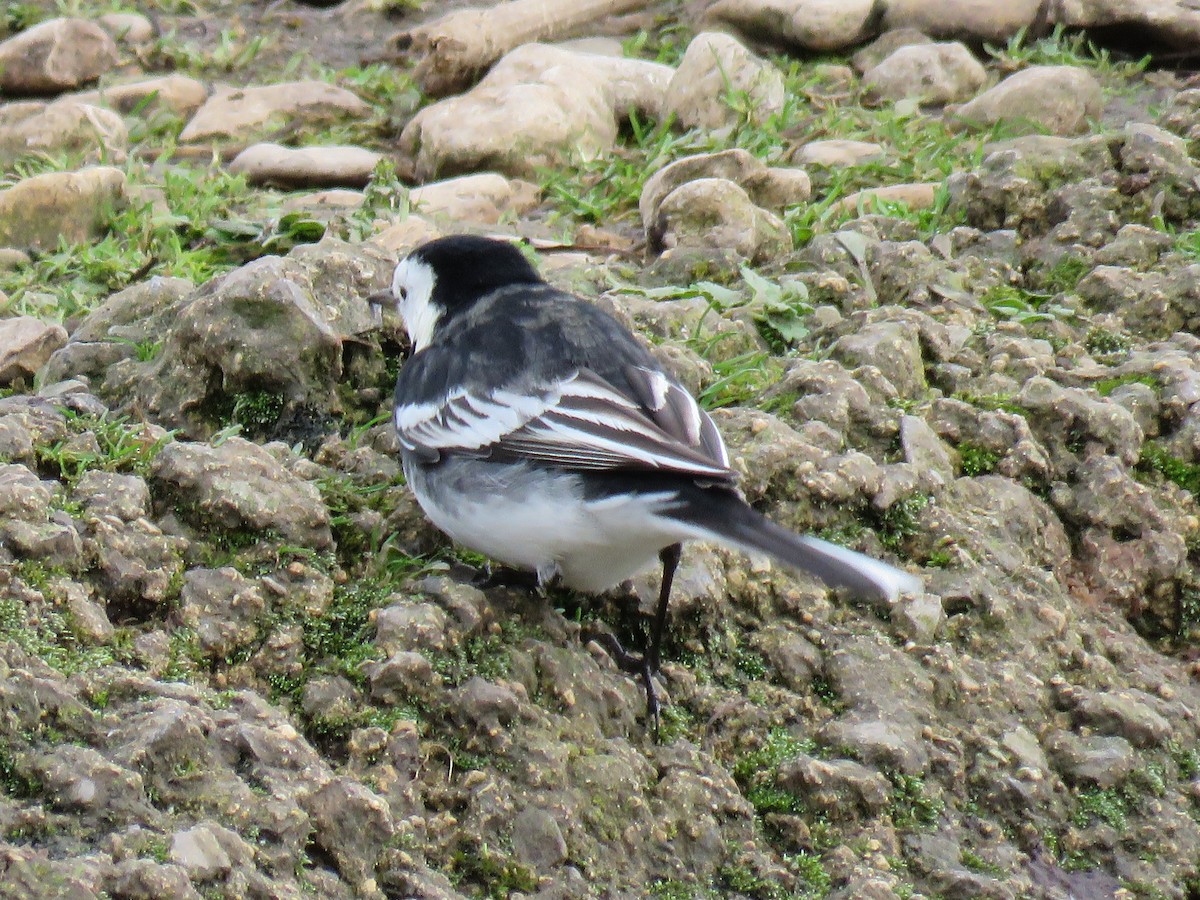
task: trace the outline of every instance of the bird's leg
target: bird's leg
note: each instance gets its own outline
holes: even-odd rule
[[[651,627],[650,639],[644,654],[632,654],[624,649],[617,638],[610,633],[599,634],[595,638],[603,644],[618,667],[626,673],[639,676],[642,681],[645,692],[647,705],[647,717],[652,723],[654,734],[658,736],[660,706],[652,677],[658,672],[661,655],[661,646],[665,633],[667,614],[674,576],[681,557],[681,544],[675,543],[661,550],[659,555],[663,567],[658,604]]]
[[[675,574],[681,558],[682,544],[675,543],[661,550],[659,555],[662,566],[659,600],[651,630],[650,640],[646,654],[648,665],[653,673],[659,669],[661,646],[665,630],[669,601]]]

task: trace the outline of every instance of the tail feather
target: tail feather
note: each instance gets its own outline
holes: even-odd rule
[[[902,593],[918,593],[924,588],[919,578],[890,565],[857,552],[814,537],[796,534],[774,523],[733,494],[718,488],[708,488],[704,502],[684,502],[683,509],[674,509],[672,513],[699,530],[710,539],[748,551],[765,553],[788,567],[812,573],[831,586],[846,587],[859,596],[892,600]]]

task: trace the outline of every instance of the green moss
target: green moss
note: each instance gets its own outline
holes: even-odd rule
[[[936,825],[944,810],[944,803],[941,799],[932,797],[927,793],[924,779],[918,776],[895,772],[888,774],[894,789],[888,811],[896,828],[909,829],[929,828]]]
[[[538,887],[538,878],[532,870],[509,856],[498,852],[485,843],[476,848],[455,851],[451,865],[450,877],[456,886],[469,884],[481,888],[481,896],[498,900],[505,900],[514,892],[530,893]]]
[[[994,451],[969,442],[965,442],[958,445],[962,475],[969,477],[973,477],[990,474],[994,471],[1001,458],[999,454]]]
[[[1072,823],[1081,828],[1088,826],[1093,820],[1098,820],[1119,831],[1125,831],[1129,809],[1129,802],[1123,792],[1114,788],[1091,788],[1080,791],[1076,796],[1077,802],[1076,810],[1072,817]]]
[[[1085,346],[1089,353],[1096,355],[1104,355],[1128,351],[1132,345],[1132,340],[1127,336],[1097,326],[1089,329],[1085,339]]]
[[[1175,457],[1158,442],[1152,440],[1144,442],[1137,468],[1144,473],[1156,473],[1182,488],[1200,496],[1200,466]]]
[[[6,795],[15,799],[28,799],[42,794],[43,786],[39,779],[27,772],[16,751],[5,740],[0,740],[0,787]]]
[[[924,494],[914,494],[893,504],[878,517],[877,533],[883,545],[894,552],[898,552],[906,539],[920,533],[920,513],[931,503],[931,498]]]
[[[1136,373],[1131,373],[1126,375],[1103,379],[1096,382],[1094,386],[1098,393],[1103,397],[1109,396],[1119,387],[1130,384],[1144,384],[1156,391],[1160,390],[1162,386],[1161,381],[1153,375]]]
[[[963,865],[973,871],[999,878],[1005,874],[1005,870],[996,864],[988,862],[971,849],[963,848],[960,853],[960,860]]]

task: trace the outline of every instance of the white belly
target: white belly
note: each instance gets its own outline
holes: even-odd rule
[[[663,548],[688,536],[681,528],[657,513],[672,494],[625,496],[590,502],[583,501],[576,477],[528,467],[467,460],[429,470],[415,465],[404,465],[410,486],[430,521],[460,544],[507,565],[535,571],[545,581],[558,573],[567,587],[593,593],[612,588],[646,568]]]

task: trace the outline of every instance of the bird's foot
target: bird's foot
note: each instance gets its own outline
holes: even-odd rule
[[[527,591],[536,590],[539,586],[539,578],[537,573],[505,566],[496,566],[486,565],[481,569],[477,571],[475,576],[471,581],[472,586],[482,590],[486,590],[494,588],[509,588]]]
[[[639,678],[643,684],[646,700],[647,720],[651,725],[655,740],[659,737],[660,706],[653,678],[658,672],[657,661],[651,660],[647,654],[638,654],[627,651],[613,634],[606,632],[598,632],[588,636],[603,647],[621,671]]]

